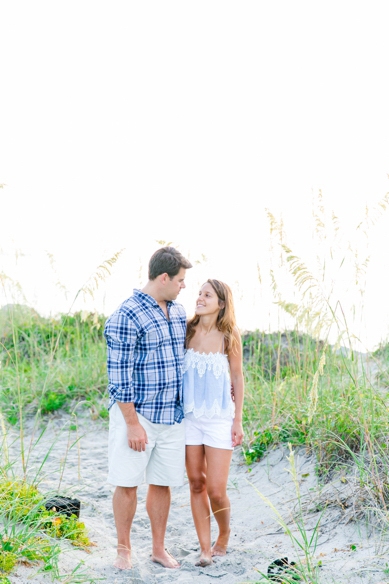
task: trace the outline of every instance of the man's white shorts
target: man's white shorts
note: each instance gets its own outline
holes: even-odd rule
[[[128,447],[127,426],[119,406],[115,403],[110,410],[108,458],[109,464],[108,483],[116,486],[131,487],[139,486],[144,480],[144,476],[146,471],[146,483],[163,486],[181,486],[184,482],[185,456],[185,434],[184,421],[170,425],[153,423],[137,412],[138,420],[145,430],[148,438],[145,451],[138,452]]]

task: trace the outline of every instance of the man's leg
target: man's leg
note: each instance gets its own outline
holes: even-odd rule
[[[146,506],[150,518],[153,541],[152,560],[157,562],[168,568],[179,568],[179,564],[165,549],[164,541],[170,505],[170,486],[181,486],[184,482],[185,456],[185,430],[184,425],[175,423],[173,426],[159,425],[158,434],[155,440],[155,445],[146,470],[146,481],[149,485]]]
[[[115,567],[124,570],[132,569],[131,556],[130,531],[136,508],[137,502],[137,487],[123,487],[117,486],[114,493],[113,500],[113,509],[118,538],[117,557],[114,563]]]
[[[152,560],[168,568],[179,568],[180,565],[165,549],[164,541],[170,505],[170,487],[155,485],[150,483],[146,503],[146,508],[150,518],[153,544],[152,555]]]

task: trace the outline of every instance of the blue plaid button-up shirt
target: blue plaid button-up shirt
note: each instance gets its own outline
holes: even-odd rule
[[[176,422],[181,422],[183,418],[182,397],[182,368],[184,356],[184,345],[186,330],[186,316],[184,308],[176,302],[166,302],[170,321],[166,319],[164,312],[153,297],[135,289],[134,295],[122,303],[106,322],[104,333],[107,344],[107,364],[110,400],[109,408],[116,402],[133,402],[137,412],[152,422],[172,425]]]

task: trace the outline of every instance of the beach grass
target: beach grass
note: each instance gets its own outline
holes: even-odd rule
[[[105,345],[102,334],[105,317],[82,313],[61,316],[56,319],[43,318],[26,306],[15,305],[3,308],[1,316],[0,375],[0,433],[2,438],[0,453],[0,573],[6,582],[7,575],[21,562],[44,572],[50,572],[52,579],[64,580],[57,566],[61,549],[59,541],[64,540],[87,551],[91,544],[84,524],[75,517],[68,517],[53,510],[46,510],[43,503],[49,494],[40,492],[39,485],[45,462],[44,458],[38,473],[28,474],[30,451],[25,452],[24,435],[24,425],[29,418],[34,418],[34,426],[58,410],[73,413],[68,431],[77,430],[77,417],[73,412],[81,407],[88,409],[92,417],[107,417],[106,394]],[[15,476],[14,469],[19,461],[9,459],[8,437],[10,425],[20,433],[21,477]],[[66,576],[68,582],[93,582],[83,568],[81,562],[75,569],[73,574]],[[58,469],[62,478],[64,468]],[[39,442],[40,430],[35,442]],[[68,439],[68,447],[73,446]]]
[[[248,464],[260,459],[274,444],[289,443],[295,446],[303,446],[317,456],[317,473],[322,481],[327,481],[338,471],[344,473],[352,464],[357,465],[361,485],[370,498],[370,511],[374,508],[387,526],[389,517],[385,515],[389,500],[389,483],[387,472],[389,468],[389,449],[388,394],[379,379],[388,372],[388,361],[381,355],[387,355],[386,347],[379,354],[365,355],[337,349],[304,335],[297,335],[293,332],[275,335],[251,334],[244,337],[243,342],[248,356],[245,367],[246,389],[244,416],[246,439],[245,457]]]
[[[263,334],[259,331],[242,334],[242,341],[244,354],[245,392],[244,420],[246,436],[244,452],[248,464],[260,459],[269,448],[280,443],[302,445],[316,453],[320,477],[329,476],[340,463],[362,453],[373,457],[378,448],[381,453],[382,466],[386,464],[387,438],[389,434],[387,393],[385,389],[389,359],[388,345],[382,345],[378,351],[368,356],[335,347],[296,330]],[[57,319],[46,319],[30,313],[27,317],[14,316],[14,328],[3,329],[1,357],[1,413],[8,424],[20,424],[20,411],[25,416],[46,415],[58,410],[70,412],[79,407],[87,408],[93,417],[107,417],[107,394],[106,351],[103,333],[104,315],[78,313],[70,317],[64,315]],[[380,489],[381,500],[388,501],[388,486],[383,482]]]
[[[293,530],[269,500],[257,491],[259,497],[272,511],[276,520],[290,539],[297,563],[282,579],[283,582],[299,581],[319,584],[321,560],[315,554],[317,541],[320,531],[320,519],[328,504],[341,508],[345,523],[360,520],[385,538],[389,525],[389,424],[388,420],[389,404],[387,386],[389,366],[389,344],[385,343],[374,353],[364,354],[333,346],[294,330],[267,334],[258,331],[244,334],[242,338],[244,351],[245,391],[244,423],[245,433],[244,457],[250,469],[273,449],[281,446],[290,450],[290,469],[296,488],[296,507],[293,517]],[[299,486],[308,475],[297,475],[294,463],[294,452],[300,449],[315,456],[318,485],[314,499],[302,497]],[[306,529],[305,518],[312,512],[317,522],[313,532]],[[335,483],[335,497],[325,487]],[[261,582],[272,581],[267,574],[262,573]]]
[[[1,387],[0,402],[2,413],[10,424],[18,424],[21,410],[24,416],[35,415],[38,411],[44,414],[61,409],[70,412],[74,407],[82,405],[93,410],[95,416],[107,417],[107,411],[105,406],[107,385],[106,372],[106,351],[103,335],[105,316],[80,312],[71,316],[63,315],[57,318],[44,318],[31,311],[16,306],[3,309],[3,325],[0,339]]]

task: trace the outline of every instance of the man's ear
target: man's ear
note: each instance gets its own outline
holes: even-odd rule
[[[160,283],[164,285],[166,284],[167,280],[169,277],[167,273],[162,273],[164,274],[160,274],[159,279],[160,277]]]

